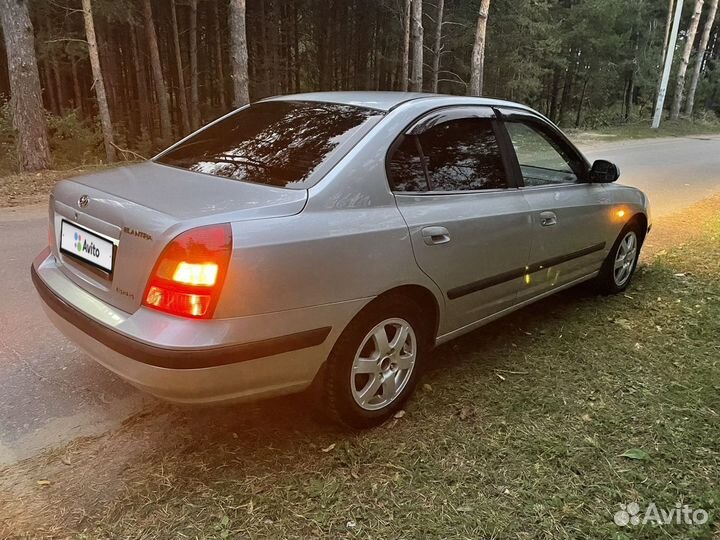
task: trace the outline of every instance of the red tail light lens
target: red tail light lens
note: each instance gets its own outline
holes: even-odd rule
[[[222,288],[232,251],[232,233],[229,223],[192,229],[181,234],[169,243],[164,250],[155,266],[147,287],[143,305],[176,315],[197,318],[211,318]]]

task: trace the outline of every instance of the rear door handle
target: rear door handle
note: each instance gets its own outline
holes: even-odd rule
[[[447,243],[451,240],[449,232],[445,227],[437,226],[433,226],[429,227],[422,228],[422,234],[424,241],[427,245],[437,245]]]
[[[557,224],[557,217],[555,213],[551,211],[546,211],[541,213],[540,214],[540,224],[544,227],[553,226]]]

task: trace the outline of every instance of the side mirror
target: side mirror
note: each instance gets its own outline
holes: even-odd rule
[[[606,160],[596,160],[593,164],[589,174],[589,181],[595,183],[611,183],[616,181],[620,175],[620,169],[613,163]]]

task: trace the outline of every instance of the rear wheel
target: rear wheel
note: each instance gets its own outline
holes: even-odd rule
[[[614,294],[624,291],[628,286],[638,263],[641,245],[641,231],[637,222],[631,222],[624,227],[609,254],[597,279],[597,283],[601,292],[608,294]]]
[[[383,422],[399,410],[416,385],[428,342],[428,334],[420,316],[421,310],[411,299],[387,298],[377,301],[366,308],[351,322],[339,338],[328,359],[324,391],[325,408],[333,419],[349,427],[358,428],[372,427]]]

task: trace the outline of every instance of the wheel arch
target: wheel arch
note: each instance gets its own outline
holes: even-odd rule
[[[648,222],[648,217],[642,212],[637,212],[628,220],[627,224],[633,223],[637,223],[640,228],[640,245],[642,246],[648,231],[647,232]]]
[[[430,290],[422,285],[410,284],[395,287],[384,292],[371,301],[368,305],[369,306],[388,298],[392,297],[409,298],[416,302],[422,309],[424,314],[430,314],[430,319],[428,323],[428,327],[431,339],[433,344],[438,333],[440,321],[440,305],[434,293]]]

